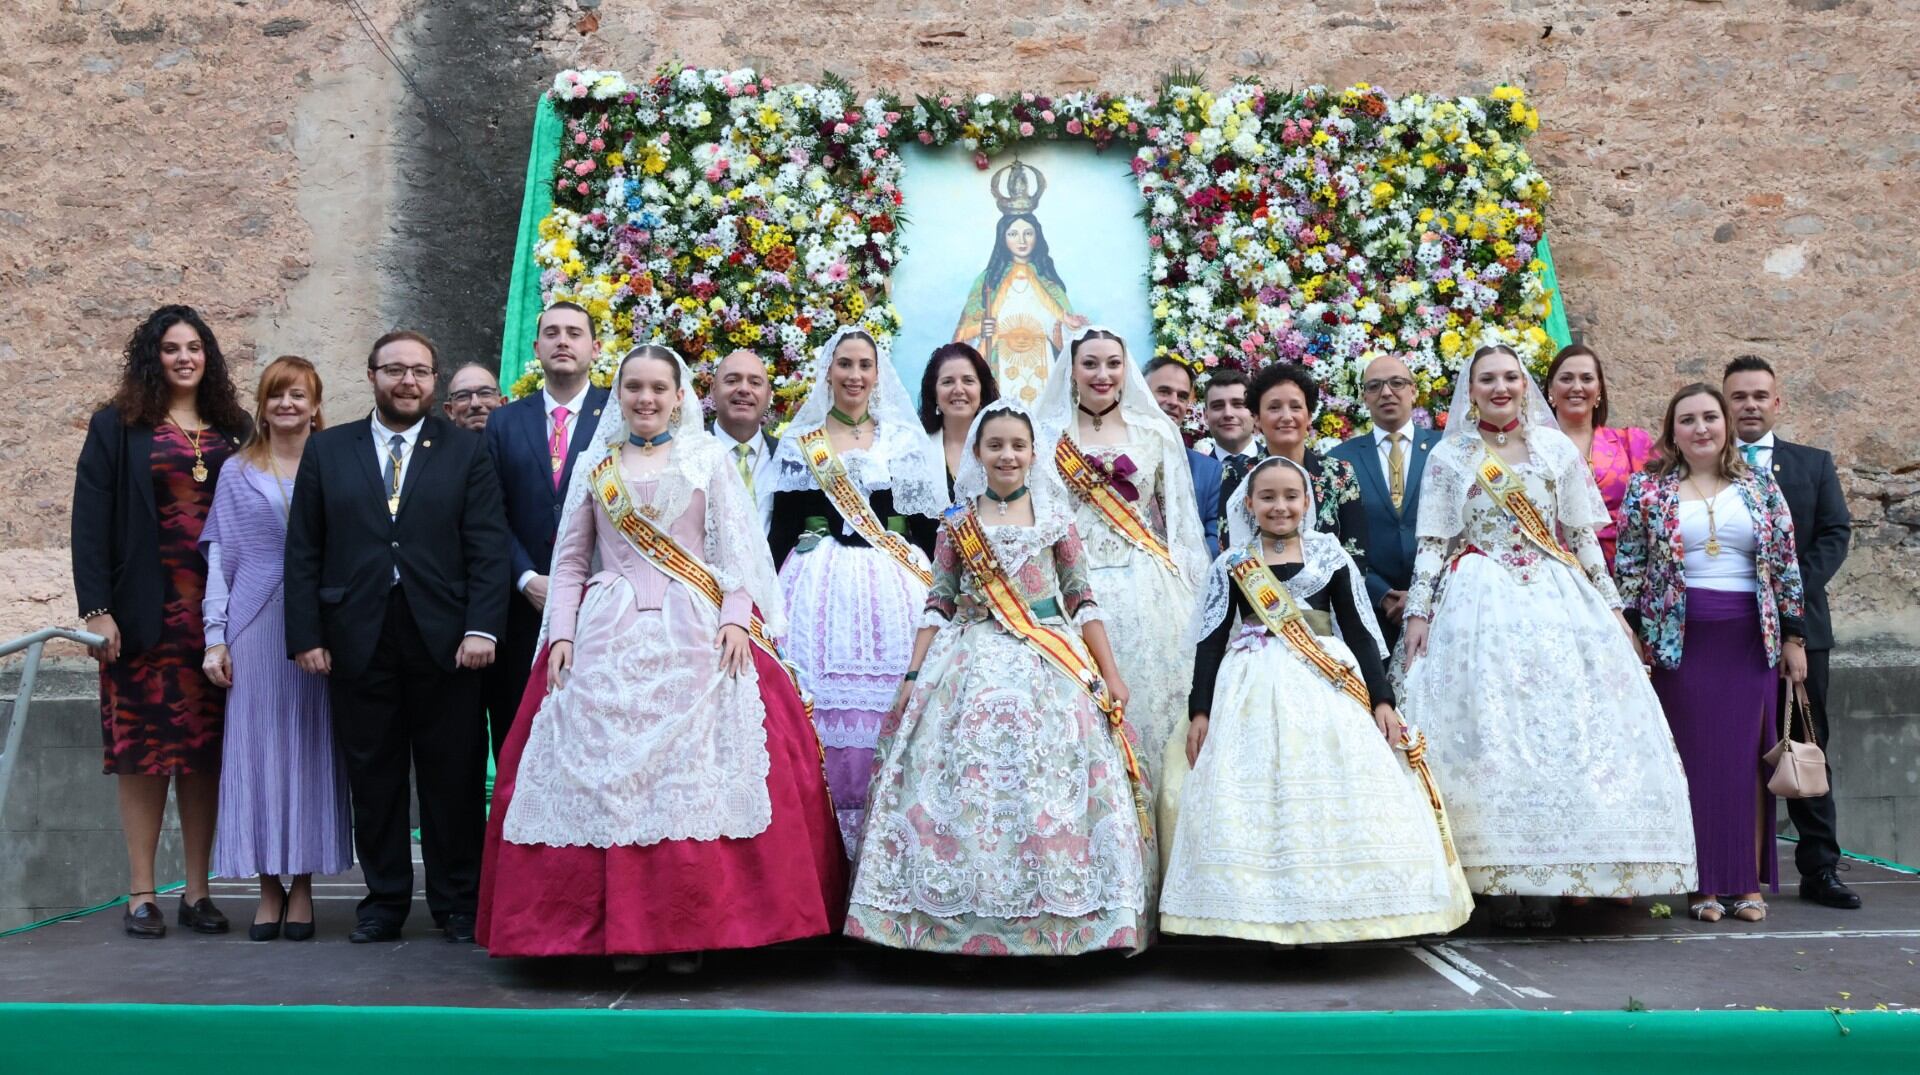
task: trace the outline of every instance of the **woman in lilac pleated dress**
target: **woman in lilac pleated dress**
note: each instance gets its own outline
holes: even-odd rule
[[[1698,856],[1698,885],[1689,906],[1692,917],[1710,923],[1730,914],[1720,897],[1733,897],[1732,917],[1754,923],[1767,917],[1762,882],[1777,890],[1777,863],[1770,825],[1774,810],[1760,756],[1774,735],[1778,679],[1798,685],[1806,678],[1802,583],[1789,508],[1771,477],[1743,465],[1732,443],[1728,408],[1719,390],[1701,383],[1682,388],[1668,404],[1657,461],[1628,484],[1617,561],[1621,595],[1646,647],[1653,679],[1686,772]]]
[[[275,360],[260,375],[256,435],[227,468],[200,539],[210,569],[203,610],[206,640],[205,671],[214,684],[228,689],[226,731],[212,871],[222,877],[258,877],[261,895],[249,938],[303,940],[313,937],[312,874],[340,873],[352,864],[347,780],[332,733],[326,679],[302,672],[287,656],[284,630],[282,564],[294,478],[308,435],[320,427],[321,382],[311,363],[289,355]],[[291,876],[291,889],[281,886],[282,876]]]

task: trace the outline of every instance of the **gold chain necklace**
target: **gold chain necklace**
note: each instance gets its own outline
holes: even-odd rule
[[[1719,556],[1723,549],[1717,535],[1717,520],[1715,512],[1714,498],[1718,496],[1721,489],[1717,484],[1713,497],[1701,496],[1708,515],[1708,537],[1704,545],[1704,550],[1709,558]],[[1687,485],[1698,495],[1701,491],[1689,475]]]
[[[191,431],[169,413],[169,420],[188,440],[195,458],[190,474],[196,483],[204,483],[210,475],[203,453],[201,439],[206,427],[202,426]]]

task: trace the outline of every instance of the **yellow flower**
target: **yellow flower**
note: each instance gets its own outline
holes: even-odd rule
[[[1457,332],[1449,330],[1442,333],[1440,340],[1440,348],[1443,356],[1452,357],[1456,355],[1461,351],[1463,344],[1462,338]]]
[[[1390,183],[1382,181],[1374,184],[1370,191],[1372,198],[1376,204],[1386,202],[1392,198],[1395,192],[1393,187]]]
[[[625,161],[624,155],[618,151],[607,154],[606,161],[607,165],[611,168],[617,168],[623,165]]]

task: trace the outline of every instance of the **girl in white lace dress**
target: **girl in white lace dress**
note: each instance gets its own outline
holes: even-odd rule
[[[1405,713],[1431,737],[1430,760],[1448,797],[1456,844],[1470,885],[1478,893],[1526,896],[1630,896],[1687,892],[1695,879],[1695,851],[1685,777],[1657,697],[1649,684],[1594,532],[1610,518],[1584,459],[1553,423],[1544,399],[1510,349],[1481,348],[1459,374],[1444,438],[1426,464],[1417,523],[1418,555],[1406,613]],[[1551,923],[1551,902],[1504,902],[1498,917],[1506,925]]]
[[[1358,568],[1333,535],[1316,532],[1310,473],[1294,461],[1274,455],[1252,469],[1229,502],[1230,549],[1214,561],[1192,630],[1197,646],[1187,750],[1192,769],[1185,779],[1160,906],[1164,932],[1234,937],[1281,944],[1333,943],[1448,932],[1470,918],[1473,900],[1441,826],[1437,791],[1419,778],[1393,745],[1416,748],[1417,736],[1403,732],[1383,666],[1384,648]],[[1309,633],[1276,636],[1270,618],[1285,631],[1295,609]],[[1247,594],[1274,588],[1262,605],[1277,610],[1263,618]]]
[[[890,947],[975,955],[1068,955],[1113,948],[1138,950],[1148,941],[1154,858],[1144,817],[1147,802],[1124,721],[1108,713],[1128,692],[1114,665],[1064,488],[1035,459],[1033,424],[1019,403],[1002,399],[976,417],[934,560],[935,577],[914,655],[916,667],[882,733],[846,927],[847,934]]]
[[[925,600],[934,530],[948,500],[943,458],[930,444],[888,354],[873,337],[857,330],[842,329],[819,351],[811,393],[781,438],[769,477],[756,483],[791,627],[782,644],[812,696],[815,722],[826,751],[827,777],[849,855],[859,835],[879,727],[908,667],[917,616]]]
[[[1143,376],[1118,335],[1096,326],[1083,329],[1069,344],[1068,361],[1055,363],[1035,413],[1041,440],[1058,446],[1064,443],[1072,460],[1039,460],[1038,467],[1054,466],[1073,496],[1074,522],[1084,541],[1094,591],[1108,623],[1116,660],[1128,676],[1132,696],[1126,712],[1140,739],[1143,762],[1157,782],[1162,755],[1177,725],[1184,721],[1193,654],[1184,637],[1198,585],[1211,558],[1199,522],[1185,446],[1177,430],[1155,404]]]

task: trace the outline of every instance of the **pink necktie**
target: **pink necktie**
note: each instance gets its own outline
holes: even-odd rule
[[[555,490],[559,489],[567,456],[568,444],[567,420],[570,413],[566,406],[557,406],[553,412],[553,428],[549,441],[549,450],[552,479]]]

